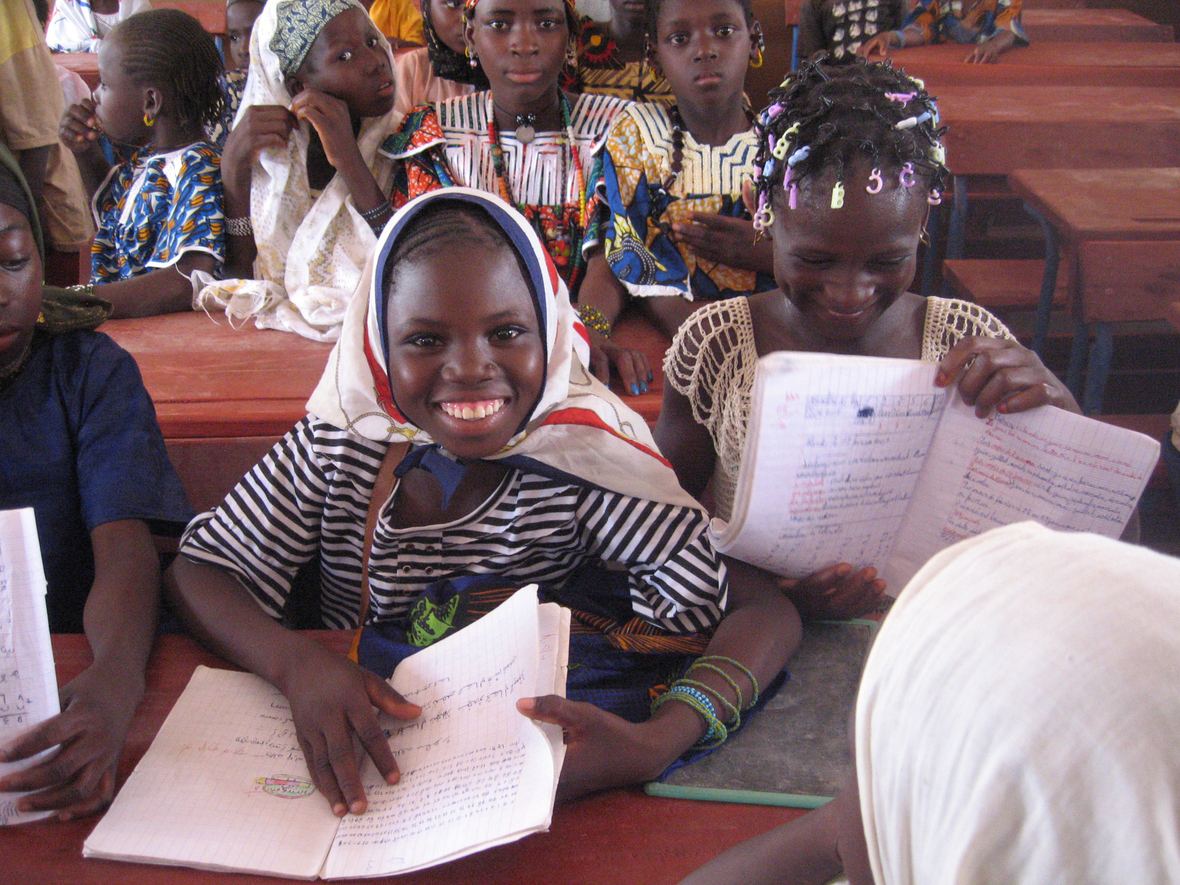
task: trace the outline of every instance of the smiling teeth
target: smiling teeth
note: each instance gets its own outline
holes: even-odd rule
[[[504,399],[493,400],[470,403],[441,403],[440,407],[449,416],[470,421],[483,419],[497,413],[504,405]]]

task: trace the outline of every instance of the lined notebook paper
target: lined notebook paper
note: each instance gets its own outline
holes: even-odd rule
[[[254,675],[199,667],[157,737],[83,848],[86,856],[259,873],[309,879],[388,875],[432,865],[548,828],[564,751],[559,730],[533,723],[514,709],[517,698],[552,692],[564,693],[569,611],[552,604],[537,605],[536,587],[524,588],[484,618],[402,662],[389,682],[402,694],[424,708],[421,718],[410,722],[382,719],[403,776],[397,785],[387,785],[366,758],[363,773],[369,808],[365,814],[337,819],[311,785],[285,698]]]
[[[59,701],[45,599],[46,586],[33,509],[0,511],[0,746],[4,746],[32,727],[59,712]],[[20,793],[0,793],[0,825],[22,823],[47,817],[51,812],[21,813],[15,808]],[[0,763],[0,776],[33,764],[38,758],[16,763]]]
[[[780,574],[801,578],[838,562],[875,567],[895,594],[937,550],[990,528],[1031,518],[1051,527],[1117,537],[1126,526],[1159,456],[1157,440],[1053,407],[979,419],[954,390],[934,387],[937,365],[918,361],[803,353],[775,353],[759,359],[743,462],[730,523],[713,520],[713,533],[720,551]]]

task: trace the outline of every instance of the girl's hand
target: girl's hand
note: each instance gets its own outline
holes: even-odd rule
[[[335,169],[341,169],[347,162],[360,156],[347,103],[343,100],[314,89],[305,88],[293,98],[291,110],[297,119],[308,121],[318,133],[328,161]]]
[[[699,258],[728,266],[756,270],[772,270],[772,255],[768,240],[761,250],[755,242],[755,232],[751,221],[711,213],[693,212],[691,223],[674,223],[673,228],[676,241],[687,245]]]
[[[61,690],[62,712],[22,735],[0,752],[0,761],[15,761],[29,758],[56,746],[59,752],[22,771],[12,774],[0,781],[0,791],[37,791],[20,799],[18,807],[23,811],[56,810],[61,821],[98,813],[113,799],[118,762],[134,712],[143,694],[142,679],[138,684],[120,674],[106,675],[95,665],[80,674]]]
[[[256,105],[247,108],[238,124],[233,128],[227,137],[222,157],[221,167],[223,179],[228,187],[245,185],[248,191],[251,169],[262,150],[269,148],[281,149],[285,147],[296,122],[295,116],[283,107],[276,105]]]
[[[399,719],[413,719],[420,715],[421,708],[406,701],[378,676],[343,657],[321,648],[304,646],[299,659],[285,672],[280,688],[289,699],[299,744],[304,754],[312,781],[328,801],[335,815],[363,813],[367,806],[360,775],[357,742],[372,759],[378,771],[388,783],[396,783],[400,775],[386,736],[378,722],[375,707]]]
[[[100,132],[95,114],[96,104],[92,98],[84,98],[79,102],[72,105],[64,112],[59,128],[59,138],[74,155],[83,155],[95,149]]]
[[[965,59],[965,63],[993,63],[997,62],[1003,50],[997,49],[994,41],[988,41],[988,42],[976,45]]]
[[[885,598],[886,582],[878,578],[875,568],[867,567],[855,572],[849,563],[840,563],[801,579],[777,578],[776,582],[798,609],[802,618],[845,620],[858,617],[877,608]]]
[[[573,701],[553,695],[534,698],[524,698],[517,701],[517,710],[531,719],[560,726],[564,731],[567,751],[560,777],[557,800],[565,802],[596,791],[648,781],[658,776],[674,759],[664,759],[668,751],[652,740],[653,734],[645,725],[632,723],[591,704]]]
[[[606,338],[595,330],[590,329],[590,369],[603,384],[609,385],[611,366],[616,369],[622,381],[625,392],[635,396],[647,392],[649,383],[655,379],[645,354],[640,351],[623,347]]]
[[[861,44],[857,50],[857,55],[869,59],[876,57],[886,57],[890,48],[900,45],[897,34],[892,30],[880,32]]]
[[[1081,411],[1072,395],[1061,381],[1046,368],[1035,353],[1012,340],[967,336],[956,344],[941,361],[935,383],[943,388],[958,380],[958,387],[964,402],[975,407],[976,416],[985,418],[993,409],[1002,414],[1021,412],[1043,405],[1054,405],[1076,413]]]

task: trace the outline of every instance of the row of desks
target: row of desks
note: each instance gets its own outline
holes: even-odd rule
[[[589,885],[600,882],[673,883],[727,848],[800,815],[801,810],[744,805],[729,805],[649,797],[637,789],[624,788],[557,808],[550,831],[434,868],[397,877],[404,885],[528,885]],[[276,882],[274,878],[82,859],[82,845],[98,819],[93,817],[65,823],[46,821],[15,827],[0,827],[0,855],[3,859],[2,881],[35,885],[222,885],[261,885]],[[146,696],[134,720],[119,766],[119,787],[145,752],[198,663],[215,667],[228,666],[184,636],[159,636],[148,666]],[[64,685],[92,661],[88,645],[82,635],[56,635],[53,644],[59,685]],[[323,632],[310,634],[339,653],[346,653],[352,633]]]

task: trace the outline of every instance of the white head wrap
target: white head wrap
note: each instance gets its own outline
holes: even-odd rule
[[[874,877],[878,885],[1050,885],[1153,885],[1180,882],[1180,560],[1093,535],[1056,533],[1030,522],[994,530],[948,549],[931,560],[906,587],[884,623],[866,665],[856,709],[856,760],[863,818]]]

